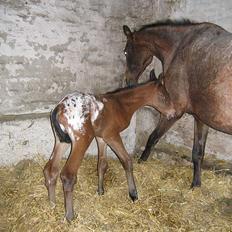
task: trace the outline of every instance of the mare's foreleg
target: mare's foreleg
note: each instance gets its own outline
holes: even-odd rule
[[[55,135],[55,144],[53,150],[53,151],[49,160],[45,166],[43,171],[45,179],[45,184],[47,188],[48,192],[48,196],[51,204],[53,207],[55,204],[55,189],[57,180],[59,173],[59,166],[62,156],[68,147],[68,144],[66,143],[62,143],[60,142],[58,137]]]
[[[95,139],[97,140],[98,148],[98,169],[98,190],[97,190],[99,195],[103,195],[104,193],[103,180],[104,182],[104,175],[108,167],[108,165],[106,157],[106,148],[107,146],[105,142],[102,138],[98,137]]]
[[[193,180],[190,188],[199,187],[201,186],[201,166],[203,162],[205,150],[205,148],[208,132],[209,127],[201,122],[197,119],[195,117],[194,124],[194,142],[192,152],[193,172]]]
[[[113,150],[116,154],[122,164],[123,167],[126,173],[127,180],[128,184],[129,191],[129,195],[133,202],[134,201],[138,199],[138,197],[137,190],[135,184],[133,173],[133,168],[132,159],[128,153],[127,152],[124,146],[120,136],[121,135],[117,134],[113,136],[110,136],[110,138],[104,138],[104,139],[106,142]]]
[[[69,157],[61,172],[61,178],[63,185],[64,196],[65,204],[65,216],[68,221],[70,221],[74,218],[73,201],[73,190],[74,186],[76,183],[77,176],[77,172],[83,159],[85,153],[91,142],[93,138],[93,133],[88,131],[88,134],[87,132],[83,135],[84,134],[80,134],[74,141],[72,138],[72,149]]]
[[[168,120],[166,116],[160,115],[160,119],[157,125],[157,126],[154,131],[150,135],[146,145],[145,149],[142,154],[138,161],[139,163],[147,160],[150,154],[152,148],[157,144],[160,139],[171,127],[179,118],[173,118]]]

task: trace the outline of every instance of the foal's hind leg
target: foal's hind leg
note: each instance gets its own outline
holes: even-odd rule
[[[197,119],[195,117],[194,124],[194,142],[192,152],[192,159],[194,168],[193,173],[193,180],[191,186],[191,188],[197,187],[201,186],[201,165],[203,161],[204,158],[205,148],[208,132],[209,127],[201,122]]]
[[[59,164],[63,154],[66,150],[68,148],[68,144],[66,143],[61,143],[56,135],[55,140],[55,144],[50,159],[45,166],[43,171],[45,179],[45,184],[47,188],[48,192],[48,196],[51,204],[53,207],[55,203],[55,188],[57,180],[57,178],[59,174]]]
[[[72,140],[72,149],[69,157],[66,163],[61,172],[61,178],[63,185],[64,196],[65,204],[65,216],[68,221],[70,221],[74,218],[73,201],[73,188],[75,183],[76,185],[76,178],[77,172],[86,151],[93,138],[93,134],[91,133],[86,133],[80,135],[77,140]]]
[[[104,193],[103,180],[104,182],[104,175],[108,167],[108,165],[106,157],[106,150],[107,146],[105,142],[102,138],[98,137],[95,139],[97,140],[98,148],[98,190],[97,190],[99,195],[103,195]]]
[[[162,115],[160,115],[160,119],[157,126],[150,136],[149,137],[148,141],[146,145],[145,149],[142,154],[138,161],[139,163],[147,160],[150,154],[152,147],[153,147],[157,144],[159,140],[170,128],[179,118],[173,118],[169,120],[164,116]]]
[[[104,138],[104,139],[109,146],[111,147],[118,157],[126,173],[127,180],[129,189],[129,194],[130,198],[134,201],[138,199],[138,197],[134,179],[133,172],[133,166],[131,157],[130,157],[125,148],[122,142],[120,135],[116,134],[118,135],[110,136],[110,138]]]

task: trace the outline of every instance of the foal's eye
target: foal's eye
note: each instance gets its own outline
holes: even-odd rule
[[[125,50],[124,52],[125,56],[128,54]]]

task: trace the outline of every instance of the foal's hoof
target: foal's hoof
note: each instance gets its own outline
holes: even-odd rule
[[[136,190],[135,190],[131,192],[129,192],[129,195],[133,202],[137,200],[138,200],[138,195]]]
[[[50,201],[50,208],[53,209],[56,207],[56,203],[52,201]]]
[[[66,213],[65,217],[68,222],[70,223],[74,218],[74,214],[72,213]]]

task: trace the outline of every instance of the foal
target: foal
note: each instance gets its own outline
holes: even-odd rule
[[[44,167],[45,184],[48,190],[49,199],[51,203],[55,203],[55,187],[59,171],[59,163],[67,143],[72,143],[71,152],[69,157],[61,172],[65,202],[66,220],[72,220],[74,216],[73,205],[73,188],[76,181],[76,174],[87,149],[94,137],[96,138],[98,146],[98,192],[100,195],[104,193],[103,182],[104,175],[107,169],[106,150],[106,145],[110,146],[120,160],[125,171],[128,184],[130,198],[134,201],[138,198],[135,184],[133,174],[132,160],[125,149],[119,133],[128,127],[133,114],[137,109],[145,105],[153,107],[170,119],[175,116],[175,111],[167,93],[165,89],[160,82],[155,80],[132,88],[125,88],[109,93],[97,96],[77,92],[68,95],[62,99],[51,113],[51,122],[55,137],[55,144],[50,159]],[[153,71],[150,76],[154,75]]]

